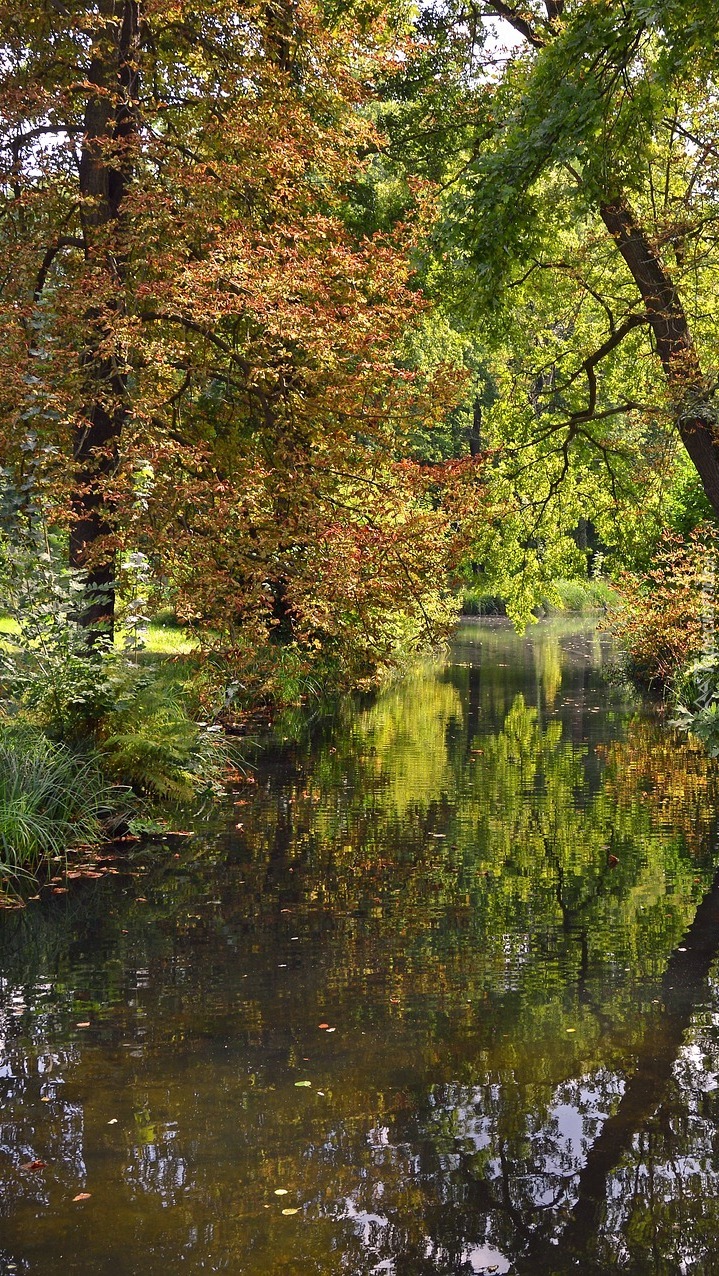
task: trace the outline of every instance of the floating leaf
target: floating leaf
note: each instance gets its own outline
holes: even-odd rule
[[[278,1196],[283,1196],[288,1194],[288,1189],[280,1188],[274,1190],[276,1191],[273,1193]]]
[[[87,1028],[91,1026],[90,1021],[83,1021],[76,1023],[76,1028]]]
[[[21,1170],[32,1172],[37,1172],[47,1167],[47,1163],[39,1159],[35,1159],[20,1166]]]
[[[324,1030],[329,1028],[328,1024],[323,1022],[318,1025],[318,1028]]]
[[[118,1119],[116,1118],[112,1118],[106,1123],[109,1125],[113,1125],[118,1123]]]
[[[92,1193],[84,1192],[80,1192],[72,1198],[73,1202],[78,1202],[90,1199]]]
[[[288,1216],[297,1214],[300,1210],[297,1208],[286,1208],[281,1211],[284,1216]]]
[[[302,1081],[297,1081],[293,1084],[297,1087],[311,1087],[312,1082],[308,1080],[300,1080]]]

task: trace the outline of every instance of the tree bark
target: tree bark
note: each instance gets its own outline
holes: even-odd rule
[[[137,100],[139,85],[139,6],[136,0],[101,0],[99,7],[100,22],[88,71],[88,81],[96,88],[86,105],[79,177],[86,258],[98,261],[109,284],[108,297],[89,307],[87,314],[88,340],[81,357],[87,392],[86,406],[75,431],[74,458],[77,466],[70,543],[70,565],[86,571],[87,597],[78,620],[86,629],[90,647],[103,635],[112,640],[114,628],[116,556],[113,544],[113,503],[107,485],[117,467],[120,438],[128,415],[127,388],[123,363],[112,350],[112,319],[123,307],[124,252],[118,241],[123,199],[131,177],[133,141],[137,131]]]
[[[716,410],[710,398],[688,322],[678,291],[659,256],[638,224],[630,207],[621,199],[601,205],[600,214],[635,282],[643,300],[667,381],[675,399],[676,423],[681,440],[697,471],[706,495],[715,512],[719,515],[719,436]]]

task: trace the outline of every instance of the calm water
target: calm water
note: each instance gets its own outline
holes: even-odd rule
[[[497,622],[464,626],[450,661],[390,688],[370,707],[345,707],[321,740],[264,758],[250,783],[238,783],[220,833],[144,854],[123,870],[0,917],[0,1272],[125,1276],[208,1273],[278,1276],[468,1276],[472,1272],[719,1273],[713,1250],[719,1224],[719,885],[715,884],[717,778],[706,760],[635,708],[601,679],[607,652],[594,631],[545,622],[521,639]]]

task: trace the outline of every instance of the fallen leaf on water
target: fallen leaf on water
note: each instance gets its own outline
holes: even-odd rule
[[[276,1191],[273,1193],[278,1196],[283,1196],[288,1194],[288,1189],[280,1188],[274,1190]]]
[[[320,1029],[325,1030],[329,1028],[328,1024],[323,1022],[318,1025],[319,1030]]]
[[[576,1028],[572,1027],[571,1028],[567,1028],[566,1031],[568,1033],[572,1033],[576,1032]]]
[[[328,1028],[327,1029],[328,1034],[330,1033],[334,1033],[336,1030],[336,1028],[332,1027]]]
[[[112,1118],[114,1119],[110,1119],[107,1123],[109,1125],[113,1125],[118,1123],[118,1119],[116,1118]]]
[[[312,1083],[308,1080],[300,1080],[302,1081],[297,1081],[293,1084],[297,1087],[311,1087]]]
[[[77,1022],[75,1026],[78,1028],[87,1028],[91,1026],[90,1021]]]
[[[294,1215],[299,1212],[299,1208],[286,1208],[281,1211],[284,1216]]]
[[[39,1159],[35,1159],[20,1166],[20,1169],[24,1171],[37,1172],[47,1167],[47,1163]]]
[[[76,1195],[72,1198],[74,1202],[78,1202],[90,1199],[92,1193],[82,1192]]]
[[[46,1103],[47,1103],[51,1102],[51,1098],[48,1096],[41,1096],[41,1102]]]

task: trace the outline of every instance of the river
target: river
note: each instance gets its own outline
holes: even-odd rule
[[[719,909],[716,766],[605,678],[609,642],[589,624],[547,620],[518,637],[503,620],[463,624],[447,661],[427,664],[371,701],[344,703],[310,741],[267,748],[220,812],[193,837],[108,862],[114,871],[0,916],[0,1272],[52,1276],[167,1276],[225,1272],[233,1276],[468,1276],[478,1273],[698,1273],[719,1271],[713,1245],[719,1229]]]

